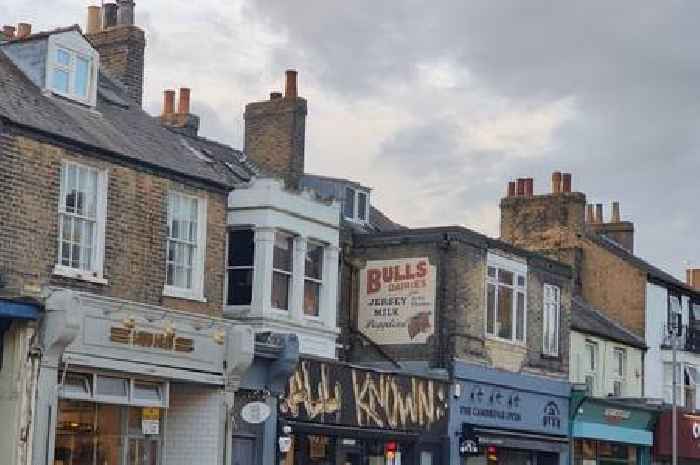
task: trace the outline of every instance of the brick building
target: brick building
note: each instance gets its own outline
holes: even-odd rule
[[[97,463],[190,463],[187,454],[196,454],[199,463],[216,464],[231,459],[230,413],[234,393],[254,356],[254,330],[221,318],[224,304],[227,200],[235,186],[249,181],[256,171],[240,152],[197,136],[198,117],[189,113],[189,89],[180,89],[178,111],[174,107],[175,91],[166,91],[163,116],[154,118],[141,109],[145,41],[143,30],[133,24],[133,1],[122,0],[89,9],[87,35],[76,26],[33,34],[28,24],[4,28],[0,40],[0,253],[0,322],[4,362],[0,371],[0,411],[9,416],[11,428],[1,428],[0,441],[12,464]]]
[[[689,283],[685,283],[634,254],[634,224],[621,219],[619,203],[613,201],[609,221],[604,218],[603,204],[588,205],[584,193],[573,191],[571,174],[556,172],[552,175],[552,191],[545,194],[535,194],[532,189],[533,179],[525,178],[509,183],[507,196],[501,200],[501,238],[517,246],[540,252],[572,266],[575,274],[575,294],[597,308],[616,323],[629,329],[644,340],[647,347],[644,363],[644,383],[642,395],[649,398],[671,399],[672,372],[669,333],[677,327],[683,332],[683,349],[679,358],[682,365],[679,394],[680,402],[693,409],[699,406],[696,394],[700,363],[694,307],[700,306],[700,293],[690,285],[692,273],[689,273]]]

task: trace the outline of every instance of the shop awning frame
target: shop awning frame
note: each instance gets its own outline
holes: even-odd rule
[[[572,434],[574,438],[621,442],[643,446],[651,446],[654,444],[652,431],[602,424],[599,423],[575,421],[573,425]]]
[[[4,300],[0,299],[0,319],[15,320],[37,320],[40,316],[40,310],[39,306],[35,304],[25,303],[8,300]]]
[[[279,419],[282,423],[291,426],[293,433],[297,432],[313,434],[327,434],[332,436],[363,439],[375,439],[380,438],[389,440],[406,441],[417,441],[421,438],[425,438],[425,435],[413,432],[387,429],[334,425],[319,423],[314,423],[299,421],[291,419]],[[432,436],[429,438],[438,440],[441,438]]]

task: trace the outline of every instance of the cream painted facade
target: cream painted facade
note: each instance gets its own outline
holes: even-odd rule
[[[617,383],[620,397],[636,398],[643,397],[644,367],[644,353],[641,349],[600,337],[572,330],[570,334],[571,347],[570,354],[570,382],[575,383],[591,383],[593,397],[606,397],[615,393]],[[619,355],[623,355],[622,374],[619,370]]]

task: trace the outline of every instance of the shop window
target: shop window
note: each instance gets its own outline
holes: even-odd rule
[[[294,238],[288,234],[276,231],[275,236],[273,258],[272,293],[272,306],[277,309],[282,310],[288,310],[291,285],[292,280],[293,248]]]
[[[553,285],[545,284],[543,290],[544,294],[543,303],[543,353],[552,356],[557,356],[559,352],[559,335],[560,315],[561,291],[559,287]]]
[[[229,231],[228,240],[227,277],[227,305],[250,305],[252,301],[252,294],[254,270],[254,256],[255,250],[254,235],[254,231],[250,229],[243,229]]]
[[[307,244],[307,251],[305,261],[304,294],[304,299],[303,310],[305,315],[310,316],[319,316],[320,308],[320,300],[322,284],[323,266],[323,253],[324,249],[322,245],[310,242]]]
[[[521,343],[525,342],[526,322],[526,279],[524,269],[520,266],[508,268],[508,261],[503,259],[496,259],[489,255],[489,264],[487,268],[487,288],[486,329],[487,335],[513,342]],[[514,261],[513,265],[520,265]]]

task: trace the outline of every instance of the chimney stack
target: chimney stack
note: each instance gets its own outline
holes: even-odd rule
[[[570,173],[564,173],[562,176],[562,192],[565,193],[571,193],[572,183],[572,177]]]
[[[86,34],[94,34],[100,32],[102,29],[102,20],[101,13],[102,15],[102,10],[100,6],[88,6],[88,16],[87,21]]]
[[[2,30],[3,34],[4,35],[6,40],[11,40],[15,38],[15,31],[17,29],[13,26],[9,25],[5,25]]]
[[[27,23],[20,23],[17,25],[17,29],[16,38],[20,39],[25,38],[31,35],[32,28],[31,24]]]
[[[507,197],[512,197],[516,196],[516,182],[514,181],[510,181],[508,184],[507,193]]]
[[[286,72],[285,99],[286,98],[292,99],[297,98],[298,94],[297,85],[297,74],[298,74],[296,70],[289,69]]]
[[[596,204],[595,209],[595,223],[598,224],[602,224],[604,223],[603,210],[603,205],[599,203],[600,204]]]
[[[555,194],[561,193],[562,176],[561,172],[557,171],[552,173],[552,193]]]
[[[586,216],[586,223],[591,224],[595,223],[594,208],[593,204],[589,204],[587,205]]]
[[[140,106],[142,104],[144,71],[145,35],[143,30],[134,25],[134,4],[132,0],[119,0],[118,3],[105,3],[101,10],[101,15],[97,12],[99,7],[88,7],[88,23],[86,29],[86,36],[88,40],[100,55],[100,70],[111,77],[121,82],[126,88],[128,97]]]
[[[699,291],[700,291],[700,268],[690,268],[686,270],[687,278],[687,285]]]
[[[299,189],[301,177],[304,173],[305,151],[305,124],[307,112],[307,101],[298,95],[297,74],[296,70],[286,70],[285,97],[280,99],[278,92],[270,93],[270,100],[248,103],[245,110],[245,153],[261,170],[263,174],[283,179],[288,188]]]
[[[164,91],[164,103],[162,115],[170,115],[174,114],[174,107],[175,97],[176,91],[171,89]]]

